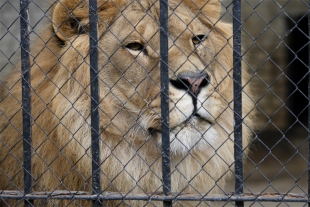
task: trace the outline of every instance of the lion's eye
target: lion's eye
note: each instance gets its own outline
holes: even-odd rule
[[[125,46],[127,48],[132,50],[139,51],[144,49],[144,45],[141,45],[143,44],[136,42],[132,42],[134,43],[130,43]]]
[[[205,37],[205,35],[196,35],[198,36],[194,36],[192,39],[192,41],[195,46],[201,43],[201,41],[202,43]]]

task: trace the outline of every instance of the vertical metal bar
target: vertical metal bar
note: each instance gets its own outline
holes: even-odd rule
[[[161,63],[160,61],[161,69],[161,108],[162,124],[161,122],[162,130],[162,162],[163,184],[163,191],[166,196],[171,192],[171,184],[170,153],[170,137],[169,114],[169,80],[168,73],[169,69],[168,64],[168,0],[160,0],[160,47]],[[163,201],[164,207],[172,206],[172,201]]]
[[[241,29],[242,25],[241,18],[241,0],[233,0],[233,49],[234,69],[233,73],[234,85],[234,124],[235,122],[234,131],[234,141],[235,173],[235,192],[237,196],[243,193],[243,164],[242,159],[243,155],[242,142],[242,121],[243,123],[242,114],[242,80],[241,76],[242,70],[241,61],[242,57],[241,52]],[[236,206],[240,207],[244,207],[244,202],[236,202]]]
[[[308,78],[308,102],[310,105],[310,42],[309,44],[310,40],[310,0],[309,0],[308,5],[309,5],[308,8],[308,69],[309,73]],[[308,200],[310,201],[310,106],[308,106]],[[308,207],[310,207],[310,203],[309,201],[308,203]]]
[[[30,39],[29,35],[30,31],[29,20],[29,0],[20,0],[20,20],[21,42],[21,53],[22,87],[22,106],[23,112],[22,110],[23,122],[23,143],[24,161],[23,165],[24,171],[24,194],[30,194],[32,190],[31,160],[31,111],[30,88],[30,60],[29,56],[30,50]],[[24,204],[26,207],[33,206],[33,202],[30,200],[25,200]]]
[[[92,182],[93,194],[99,195],[101,193],[100,184],[100,152],[99,143],[100,139],[99,124],[99,97],[98,66],[98,25],[97,0],[89,0],[89,5],[90,31],[89,36],[90,34],[90,70],[91,104],[91,122],[92,156]],[[99,199],[93,202],[93,206],[101,206]]]

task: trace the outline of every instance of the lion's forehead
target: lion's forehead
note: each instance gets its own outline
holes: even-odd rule
[[[119,38],[123,40],[134,34],[136,36],[141,36],[144,40],[149,41],[155,38],[159,38],[159,34],[160,24],[159,19],[160,11],[159,2],[151,3],[154,1],[142,1],[141,3],[135,2],[131,4],[123,10],[121,15],[116,19],[115,24],[111,27],[114,27],[114,33],[120,34]],[[175,4],[172,4],[169,11],[169,17],[168,21],[169,29],[169,34],[172,40],[179,39],[183,36],[189,35],[191,36],[196,33],[207,33],[208,28],[200,22],[198,18],[186,7],[183,5],[172,6]]]

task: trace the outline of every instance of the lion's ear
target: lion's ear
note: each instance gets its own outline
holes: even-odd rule
[[[80,34],[84,33],[88,33],[89,29],[89,0],[58,0],[55,4],[53,9],[52,14],[53,27],[56,34],[61,40],[66,41],[71,37]],[[124,5],[123,0],[116,0],[112,1],[104,0],[98,0],[98,14],[100,17],[98,20],[98,25],[100,30],[104,30],[108,24],[110,24],[117,16],[120,12],[120,8]]]
[[[184,0],[184,3],[191,9],[196,13],[203,13],[206,18],[213,23],[214,23],[219,19],[221,11],[221,5],[220,0]]]
[[[55,2],[54,8],[52,12],[52,15],[53,27],[56,34],[61,40],[66,41],[71,37],[78,34],[84,33],[86,29],[88,23],[88,19],[89,9],[87,4],[85,0],[59,0],[56,4]]]

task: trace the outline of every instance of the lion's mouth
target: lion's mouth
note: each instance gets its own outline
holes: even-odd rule
[[[214,124],[212,121],[206,119],[199,115],[200,114],[195,113],[182,122],[170,128],[171,133],[172,132],[176,130],[179,131],[187,127],[195,128],[195,124],[193,123],[203,123],[207,124],[211,126]],[[150,135],[156,134],[158,133],[162,133],[162,129],[160,124],[158,127],[154,128],[152,127],[148,128],[148,131]]]

